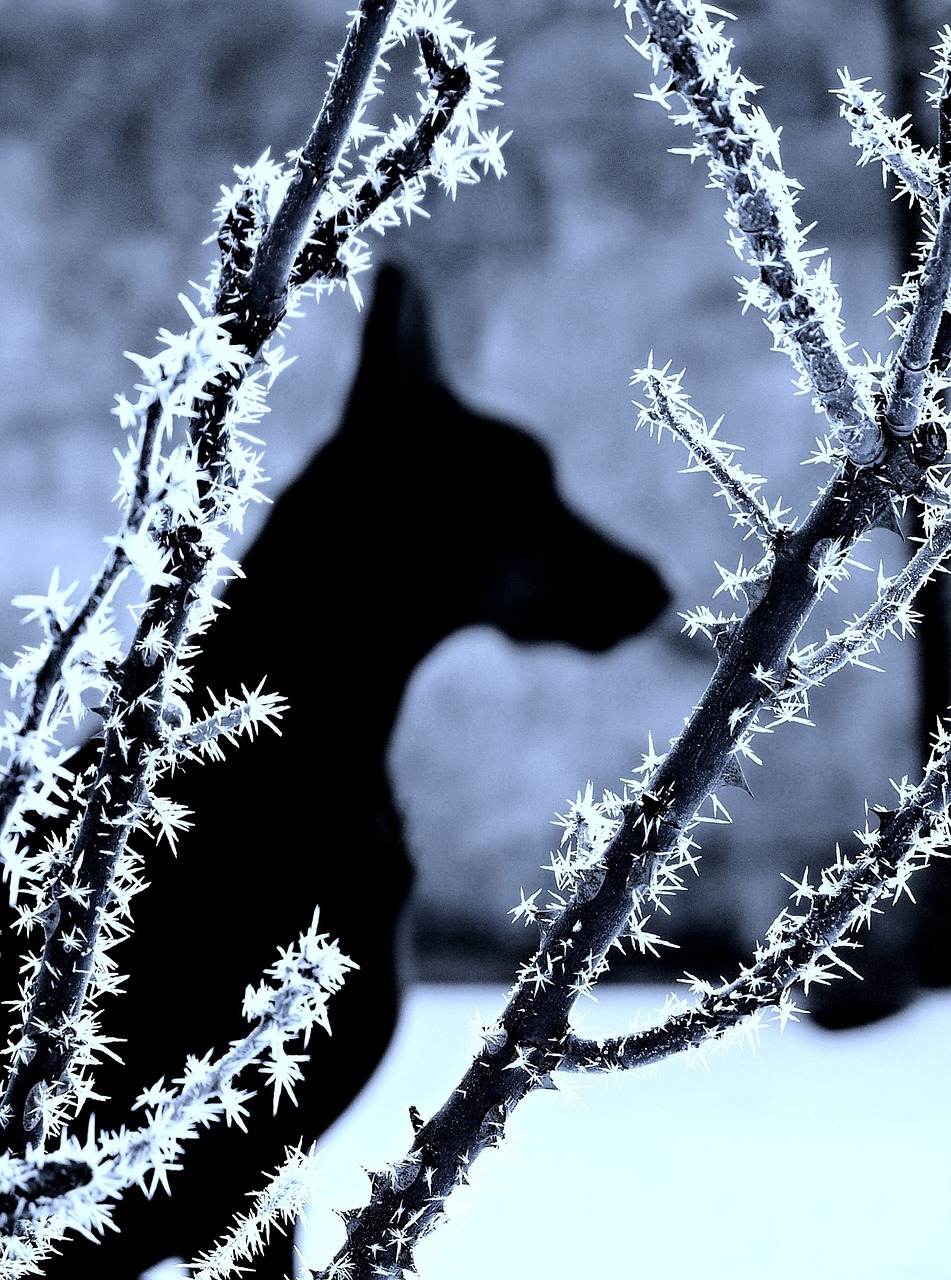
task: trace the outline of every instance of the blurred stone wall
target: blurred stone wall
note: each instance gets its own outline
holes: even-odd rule
[[[714,567],[750,555],[704,476],[682,476],[683,451],[634,435],[628,376],[649,355],[688,369],[686,385],[707,417],[724,416],[723,437],[748,446],[748,467],[770,477],[770,491],[803,512],[822,476],[799,462],[823,425],[790,386],[790,370],[754,313],[741,316],[733,277],[743,268],[726,244],[721,194],[707,189],[704,169],[666,151],[690,141],[658,108],[633,96],[648,87],[647,65],[627,46],[622,15],[606,0],[481,0],[457,8],[481,38],[496,35],[504,103],[493,122],[510,131],[507,178],[429,200],[430,217],[380,242],[377,252],[410,266],[427,291],[446,377],[476,408],[526,426],[552,448],[564,496],[593,522],[656,562],[677,597],[662,626],[598,658],[555,647],[521,648],[484,629],[449,638],[416,673],[391,753],[415,854],[427,974],[464,972],[452,946],[526,947],[505,917],[509,907],[544,881],[554,813],[588,780],[612,788],[639,763],[650,730],[658,746],[679,730],[713,667],[712,648],[679,637],[676,611],[709,600],[719,581]],[[184,325],[175,294],[207,271],[212,207],[233,166],[299,144],[317,110],[346,7],[329,0],[138,0],[37,0],[28,6],[0,3],[0,149],[3,246],[0,435],[5,481],[0,518],[0,599],[43,588],[56,562],[66,577],[88,578],[115,523],[112,397],[135,379],[122,350],[151,352],[156,329]],[[852,671],[815,699],[816,730],[797,727],[763,743],[764,768],[751,777],[756,800],[731,792],[734,826],[706,828],[703,882],[676,905],[669,936],[719,931],[746,941],[760,932],[788,891],[778,872],[820,863],[863,820],[862,799],[888,801],[887,777],[914,771],[914,650],[888,647],[888,678]],[[736,56],[782,134],[786,168],[804,184],[799,214],[831,252],[850,340],[873,351],[888,343],[887,322],[873,315],[894,272],[889,200],[876,169],[859,169],[831,93],[839,65],[889,88],[886,30],[879,5],[856,0],[745,0],[737,5]],[[301,358],[276,386],[266,432],[275,494],[333,429],[356,354],[361,319],[343,294],[327,300],[292,331],[287,346]],[[816,629],[861,606],[873,578],[831,600]],[[22,638],[15,611],[0,602],[0,638],[6,653]],[[884,533],[865,550],[871,567],[897,552]]]

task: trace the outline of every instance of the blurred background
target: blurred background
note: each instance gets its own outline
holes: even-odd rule
[[[445,382],[473,408],[525,427],[550,449],[565,502],[659,569],[675,601],[653,629],[597,657],[559,646],[520,647],[490,629],[471,629],[446,639],[415,672],[390,753],[417,870],[417,977],[510,977],[512,958],[534,941],[509,922],[508,908],[546,881],[553,817],[587,781],[612,789],[639,764],[650,733],[660,747],[682,726],[714,666],[712,646],[680,637],[677,612],[710,601],[724,566],[750,555],[705,476],[682,476],[683,450],[636,435],[627,379],[649,357],[687,369],[685,386],[708,419],[724,415],[723,438],[748,446],[746,466],[770,478],[768,493],[804,513],[825,471],[800,465],[822,428],[755,314],[740,315],[734,278],[743,268],[726,244],[721,193],[706,189],[706,171],[667,151],[690,141],[657,107],[635,97],[649,88],[649,67],[626,43],[623,15],[604,0],[483,0],[457,9],[480,39],[495,35],[503,102],[491,123],[508,132],[507,177],[427,201],[430,216],[374,245],[379,259],[401,263],[424,291]],[[113,396],[135,381],[123,350],[152,353],[158,327],[184,328],[176,293],[208,273],[213,206],[234,165],[300,144],[318,108],[346,18],[337,0],[141,0],[133,6],[117,0],[0,0],[0,202],[3,226],[0,445],[4,481],[0,521],[0,649],[7,655],[28,638],[8,600],[14,593],[43,591],[56,564],[66,581],[89,579],[116,524]],[[750,779],[756,799],[730,791],[733,826],[703,828],[703,879],[663,928],[714,966],[758,937],[789,893],[779,873],[822,864],[864,819],[863,801],[890,802],[889,780],[919,768],[915,647],[888,643],[881,658],[888,677],[852,670],[814,698],[815,729],[793,726],[763,744],[764,766]],[[900,228],[877,167],[859,169],[831,90],[841,65],[893,95],[898,87],[894,18],[900,8],[910,52],[926,70],[944,5],[909,7],[856,0],[736,0],[736,61],[763,90],[758,99],[782,132],[785,167],[804,184],[798,212],[830,252],[850,341],[873,352],[887,346],[888,321],[874,314],[899,267]],[[286,342],[298,362],[276,383],[266,424],[267,466],[276,496],[335,429],[356,359],[363,319],[343,293],[314,306]],[[875,577],[864,574],[814,621],[816,635],[862,607]],[[879,532],[864,550],[869,567],[901,556],[898,540]]]

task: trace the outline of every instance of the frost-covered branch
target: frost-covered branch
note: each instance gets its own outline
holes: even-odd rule
[[[880,641],[889,633],[903,638],[913,633],[916,617],[912,608],[913,600],[934,571],[948,571],[945,562],[951,549],[951,520],[943,519],[912,559],[892,578],[879,573],[879,594],[867,611],[847,628],[834,636],[829,636],[824,643],[797,655],[795,664],[799,669],[802,686],[821,684],[833,673],[847,664],[857,665],[863,655],[878,649]]]
[[[424,189],[423,175],[431,170],[453,196],[457,186],[478,181],[476,162],[500,176],[504,170],[500,151],[508,136],[498,138],[498,131],[478,132],[477,113],[494,102],[489,95],[495,91],[491,41],[475,47],[469,40],[462,52],[451,52],[424,30],[416,35],[430,79],[429,105],[414,128],[412,121],[385,138],[369,159],[367,177],[350,185],[342,202],[319,221],[297,263],[292,278],[295,283],[304,283],[316,275],[327,275],[353,234],[376,220],[379,231],[388,223],[379,216],[396,193],[401,193],[407,211],[418,208]],[[459,144],[451,150],[442,145],[446,128],[451,121],[459,136]],[[477,66],[480,73],[477,79],[478,93],[473,94],[472,75]],[[468,110],[458,110],[466,102]]]
[[[741,1034],[753,1033],[771,1009],[782,1025],[796,1013],[788,989],[801,981],[807,995],[810,984],[830,982],[836,967],[858,976],[836,949],[861,945],[848,936],[863,926],[870,927],[877,903],[890,894],[894,902],[908,892],[907,883],[913,872],[927,867],[934,857],[946,856],[951,830],[949,819],[949,752],[951,736],[939,726],[938,741],[921,785],[913,791],[905,781],[897,787],[900,806],[895,810],[875,808],[879,829],[861,834],[862,852],[849,860],[837,847],[835,862],[822,870],[817,885],[809,882],[808,868],[799,882],[788,877],[796,904],[805,899],[809,905],[804,915],[784,910],[771,925],[751,964],[732,982],[719,986],[694,980],[692,987],[696,1002],[676,1010],[658,1025],[629,1035],[596,1041],[568,1035],[558,1068],[573,1071],[604,1071],[641,1067],[725,1036],[737,1027]]]
[[[259,988],[248,988],[243,1012],[254,1028],[219,1057],[190,1058],[181,1077],[170,1086],[160,1081],[144,1091],[136,1105],[146,1110],[147,1123],[136,1129],[97,1134],[91,1125],[84,1141],[65,1135],[58,1149],[30,1159],[8,1155],[0,1157],[0,1264],[5,1280],[18,1274],[13,1264],[22,1258],[40,1261],[46,1248],[72,1228],[91,1233],[102,1230],[110,1218],[109,1203],[136,1184],[151,1195],[159,1185],[169,1192],[168,1174],[179,1166],[183,1143],[198,1136],[211,1123],[221,1120],[244,1127],[245,1104],[256,1091],[237,1088],[236,1079],[248,1067],[256,1063],[274,1092],[275,1109],[283,1092],[291,1094],[300,1075],[300,1055],[288,1053],[287,1042],[301,1036],[305,1048],[315,1025],[329,1030],[327,1003],[354,965],[331,939],[317,932],[318,916],[316,911],[310,927],[267,971]],[[276,1188],[289,1189],[304,1166],[299,1152],[294,1154],[288,1169],[280,1172],[243,1228],[244,1233],[260,1228],[265,1214],[285,1211],[285,1198]]]
[[[326,1002],[341,986],[348,970],[356,967],[326,935],[317,933],[318,915],[316,910],[310,927],[292,946],[281,950],[278,961],[267,970],[261,985],[246,992],[243,1013],[254,1028],[218,1059],[191,1059],[177,1087],[168,1087],[161,1081],[146,1090],[138,1103],[147,1109],[148,1123],[132,1133],[121,1132],[102,1140],[102,1151],[114,1160],[124,1185],[143,1184],[148,1175],[163,1185],[184,1138],[190,1137],[211,1120],[221,1118],[240,1122],[244,1101],[252,1094],[235,1092],[233,1083],[241,1071],[256,1062],[274,1094],[275,1111],[284,1092],[293,1100],[294,1085],[301,1079],[300,1057],[287,1053],[286,1042],[300,1035],[305,1048],[315,1025],[330,1029]]]
[[[145,1090],[143,1127],[79,1140],[69,1126],[92,1089],[91,1072],[107,1045],[94,1000],[117,986],[109,950],[129,930],[129,901],[142,883],[130,835],[158,830],[172,843],[188,815],[155,789],[181,759],[218,755],[222,742],[275,723],[284,703],[260,688],[216,699],[210,713],[194,720],[188,710],[190,653],[216,611],[212,587],[235,570],[224,551],[261,479],[257,445],[247,429],[264,414],[267,387],[286,362],[271,341],[302,295],[353,281],[366,260],[361,234],[417,212],[427,173],[451,193],[489,168],[501,173],[500,139],[478,119],[495,94],[492,43],[475,44],[439,0],[365,0],[355,15],[314,131],[286,169],[266,155],[223,194],[217,240],[221,257],[196,305],[182,299],[192,325],[185,335],[164,334],[161,356],[135,359],[143,374],[136,405],[120,398],[118,416],[135,438],[122,463],[123,525],[91,602],[70,613],[56,582],[47,597],[23,602],[46,627],[47,644],[13,670],[26,695],[24,716],[10,730],[8,869],[22,896],[20,924],[43,932],[43,947],[29,961],[1,1116],[8,1151],[0,1160],[0,1211],[11,1278],[71,1224],[95,1233],[108,1219],[108,1202],[129,1185],[162,1184],[195,1128],[220,1117],[241,1124],[246,1095],[233,1081],[257,1061],[278,1099],[301,1074],[285,1041],[318,1023],[349,962],[311,928],[245,1002],[254,1029],[219,1059],[190,1059],[180,1080]],[[777,133],[750,100],[754,87],[729,63],[730,45],[699,0],[625,0],[628,24],[639,11],[649,33],[639,48],[663,79],[648,95],[662,102],[676,89],[697,143],[727,201],[731,243],[757,273],[743,288],[833,427],[832,476],[801,519],[761,495],[766,482],[736,465],[735,452],[688,402],[680,378],[651,363],[634,377],[647,391],[640,422],[678,436],[730,505],[734,523],[761,540],[761,559],[719,572],[737,611],[717,614],[706,604],[685,615],[687,628],[714,640],[718,663],[706,691],[667,752],[649,748],[620,793],[595,801],[589,785],[565,814],[548,897],[526,896],[512,914],[539,929],[539,941],[465,1076],[398,1161],[372,1175],[369,1204],[343,1214],[348,1238],[320,1280],[402,1276],[477,1155],[500,1140],[512,1109],[563,1070],[619,1070],[722,1038],[739,1023],[795,1016],[790,986],[822,981],[885,894],[897,895],[948,839],[949,733],[943,729],[921,786],[899,785],[895,811],[878,810],[879,830],[862,834],[860,854],[791,881],[802,915],[784,910],[739,978],[718,988],[694,981],[692,1006],[676,1005],[659,1027],[597,1043],[575,1036],[570,1021],[578,997],[591,994],[614,946],[654,954],[665,944],[651,920],[698,870],[697,828],[729,819],[719,792],[747,785],[740,761],[757,762],[752,735],[807,716],[809,689],[912,623],[914,594],[951,548],[948,489],[939,471],[945,452],[942,316],[951,278],[947,60],[942,52],[938,167],[912,153],[861,83],[843,78],[855,130],[929,209],[921,268],[903,283],[893,353],[881,368],[850,361],[826,260],[815,269],[794,209],[796,185],[781,170]],[[835,591],[870,528],[897,529],[896,508],[913,495],[929,505],[929,538],[899,574],[879,577],[877,598],[838,635],[799,646],[817,603]],[[306,1159],[295,1150],[248,1214],[199,1265],[210,1280],[252,1255],[270,1227],[298,1210]],[[364,121],[388,48],[413,38],[421,53],[419,116],[380,132]],[[94,779],[67,792],[47,730],[61,714],[79,715],[91,691],[99,692],[105,739]],[[118,654],[106,620],[113,582],[128,565],[142,577],[146,595],[130,651]],[[39,851],[21,852],[27,785],[38,813],[66,804],[72,825]]]
[[[907,136],[911,121],[910,115],[895,121],[883,112],[884,94],[866,88],[868,78],[854,79],[845,68],[839,74],[842,87],[837,93],[841,101],[840,113],[852,126],[852,142],[861,152],[859,164],[863,166],[876,159],[883,165],[883,182],[890,171],[897,178],[900,193],[905,192],[919,201],[932,220],[936,221],[939,213],[940,189],[938,163],[934,156],[916,147]]]
[[[480,1150],[499,1139],[507,1114],[533,1089],[550,1085],[575,1001],[591,989],[605,968],[608,950],[627,938],[648,951],[656,941],[645,929],[644,903],[659,904],[678,883],[679,870],[694,864],[689,830],[701,820],[700,808],[719,785],[738,785],[737,752],[750,724],[771,695],[775,673],[784,672],[789,649],[819,597],[816,567],[827,542],[852,540],[891,502],[872,473],[850,467],[829,484],[801,528],[784,532],[753,593],[757,600],[729,637],[710,685],[683,731],[665,757],[650,756],[634,796],[616,797],[617,822],[586,818],[580,823],[578,848],[560,892],[543,911],[523,904],[542,929],[541,948],[526,966],[485,1046],[451,1098],[419,1132],[404,1160],[374,1178],[371,1204],[348,1220],[348,1241],[321,1280],[342,1271],[357,1280],[380,1274],[400,1275],[412,1263],[412,1242],[434,1225],[444,1202]],[[714,796],[714,819],[722,807]]]
[[[729,202],[730,241],[739,256],[757,268],[757,277],[744,283],[744,304],[763,310],[777,347],[790,355],[803,383],[827,416],[838,441],[858,466],[880,463],[885,453],[884,435],[867,390],[849,358],[842,336],[841,303],[825,260],[814,270],[794,208],[797,184],[785,176],[779,158],[779,136],[760,109],[749,102],[755,86],[730,64],[731,42],[723,36],[723,23],[712,23],[707,15],[718,11],[692,0],[623,0],[629,28],[636,12],[647,26],[648,36],[641,44],[629,37],[629,44],[652,63],[655,75],[669,76],[666,87],[648,94],[668,108],[667,95],[676,90],[687,109],[683,114],[672,113],[675,123],[691,125],[698,141],[685,151],[691,158],[706,157],[713,185],[723,189]]]
[[[191,1269],[193,1280],[223,1280],[247,1270],[246,1262],[253,1259],[265,1247],[272,1229],[291,1230],[310,1198],[318,1169],[318,1154],[313,1147],[305,1151],[295,1148],[288,1148],[283,1163],[260,1192],[255,1195],[251,1209],[241,1216],[221,1242],[195,1260]]]
[[[141,412],[142,434],[127,462],[135,472],[125,520],[83,602],[69,611],[68,599],[75,587],[60,593],[56,571],[46,597],[19,596],[12,603],[27,610],[24,621],[35,618],[45,627],[44,645],[26,650],[14,668],[3,668],[15,695],[25,689],[24,711],[19,718],[10,716],[0,731],[0,745],[9,754],[0,776],[0,860],[17,883],[21,840],[29,830],[28,813],[52,816],[61,811],[49,798],[58,794],[62,764],[70,753],[58,749],[58,735],[64,723],[78,728],[87,713],[83,695],[101,685],[104,662],[118,660],[122,653],[111,634],[110,604],[115,592],[133,565],[125,547],[138,537],[153,506],[149,483],[160,442],[169,429],[160,392],[156,390]],[[76,652],[84,639],[85,651]]]
[[[263,682],[250,692],[243,685],[241,699],[227,695],[222,703],[215,699],[215,711],[197,722],[185,724],[169,738],[169,749],[175,758],[186,759],[221,759],[223,755],[220,739],[235,744],[242,733],[253,737],[260,728],[266,728],[280,735],[280,730],[277,721],[287,708],[287,703],[280,694],[263,694]]]
[[[9,1150],[21,1155],[41,1145],[48,1126],[62,1114],[65,1074],[76,1050],[75,1031],[93,974],[99,935],[112,899],[118,864],[132,829],[142,825],[149,808],[148,797],[165,764],[164,741],[168,731],[162,714],[168,682],[188,633],[188,622],[214,559],[222,502],[213,500],[206,511],[182,494],[176,503],[170,495],[158,505],[157,536],[147,544],[138,565],[152,583],[130,651],[119,665],[104,707],[105,738],[97,775],[76,834],[72,855],[73,873],[69,887],[51,899],[43,925],[45,940],[22,1038],[24,1048],[14,1061],[2,1104],[4,1135]],[[245,351],[233,347],[216,323],[202,321],[195,312],[199,342],[213,332],[215,341],[214,362],[204,378],[206,386],[222,376],[236,376],[250,361]]]
[[[917,300],[904,331],[901,347],[895,355],[890,377],[886,382],[887,395],[884,417],[889,433],[900,439],[910,436],[917,428],[920,420],[926,385],[932,381],[930,368],[939,326],[951,283],[951,205],[945,200],[935,228],[926,260],[917,281]],[[942,435],[934,461],[940,461],[945,452],[946,442]]]
[[[122,464],[126,518],[97,579],[79,608],[48,612],[52,622],[45,646],[27,652],[9,675],[27,695],[23,714],[3,729],[8,759],[0,779],[0,851],[8,865],[17,863],[26,810],[47,813],[57,790],[62,756],[52,745],[64,711],[78,724],[85,712],[83,695],[102,686],[104,663],[120,659],[107,608],[116,587],[149,544],[148,522],[160,508],[166,485],[184,480],[159,468],[158,446],[173,433],[175,416],[190,417],[200,471],[244,480],[243,501],[257,501],[254,451],[242,446],[240,423],[256,423],[264,412],[267,387],[283,366],[279,349],[261,350],[307,281],[322,289],[354,275],[367,264],[366,248],[355,233],[365,228],[384,229],[417,211],[427,170],[453,195],[458,184],[477,181],[476,163],[503,173],[499,132],[482,130],[480,112],[493,102],[495,70],[491,40],[477,46],[444,5],[427,0],[397,6],[373,0],[356,13],[316,125],[289,171],[263,157],[257,166],[239,170],[240,183],[223,199],[218,240],[223,260],[201,297],[234,346],[250,356],[243,369],[205,369],[206,351],[187,351],[188,341],[164,334],[170,350],[156,363],[135,357],[147,379],[135,406],[120,395],[116,414],[134,436]],[[381,135],[361,120],[368,101],[382,91],[377,66],[388,48],[412,36],[418,40],[430,82],[428,109],[414,130],[411,121]],[[341,167],[346,148],[378,135],[382,140],[358,163],[356,177],[344,180]],[[222,491],[223,518],[240,528],[241,512]],[[231,440],[217,438],[230,417]],[[279,264],[286,270],[283,283],[275,284]],[[208,372],[207,386],[195,379]],[[199,490],[209,484],[199,475]]]
[[[638,427],[646,425],[660,437],[665,429],[682,441],[695,458],[695,464],[687,471],[706,471],[717,483],[717,491],[732,509],[734,524],[756,535],[770,550],[781,532],[780,519],[784,512],[780,503],[772,511],[757,491],[767,482],[763,477],[746,473],[734,462],[734,455],[741,447],[721,441],[717,436],[722,417],[711,426],[690,406],[688,398],[681,385],[681,375],[669,377],[669,365],[658,373],[649,367],[634,374],[631,383],[644,385],[651,400],[650,406],[639,405]]]
[[[93,1090],[90,1075],[109,1042],[100,1029],[97,998],[117,989],[119,978],[110,951],[129,930],[131,897],[143,887],[140,861],[128,842],[135,832],[175,839],[189,815],[155,789],[182,758],[220,755],[220,744],[263,726],[274,729],[284,701],[260,688],[216,701],[211,715],[191,720],[189,663],[217,608],[214,587],[239,570],[225,553],[230,533],[240,528],[248,503],[261,500],[259,440],[248,431],[264,416],[270,383],[288,362],[271,340],[286,317],[297,314],[305,285],[317,294],[363,269],[367,258],[355,231],[411,218],[428,171],[449,191],[476,178],[475,162],[502,172],[498,134],[481,132],[479,114],[495,93],[491,42],[476,46],[442,0],[363,0],[355,12],[315,129],[287,170],[266,156],[245,170],[219,206],[218,261],[196,304],[180,294],[191,327],[183,334],[159,333],[164,349],[155,357],[130,356],[142,374],[136,403],[119,396],[116,412],[130,442],[120,461],[121,527],[84,603],[71,607],[55,576],[48,595],[20,601],[45,628],[45,644],[25,652],[7,672],[24,709],[5,726],[6,766],[0,786],[0,814],[6,822],[3,850],[22,929],[42,931],[40,950],[28,958],[0,1116],[10,1190],[0,1228],[7,1236],[4,1278],[15,1273],[19,1248],[51,1239],[77,1213],[76,1194],[95,1206],[151,1169],[161,1178],[170,1166],[166,1148],[211,1113],[240,1116],[240,1100],[229,1094],[231,1077],[252,1059],[262,1060],[277,1097],[291,1090],[300,1070],[282,1041],[325,1016],[315,1003],[322,987],[312,930],[282,960],[281,988],[249,994],[249,1009],[260,1025],[221,1060],[190,1063],[179,1090],[150,1092],[150,1120],[141,1132],[101,1140],[87,1191],[69,1124]],[[429,87],[422,121],[381,133],[364,120],[388,47],[415,36]],[[55,737],[65,715],[80,723],[95,696],[104,739],[96,768],[70,788]],[[109,612],[115,586],[132,569],[145,587],[132,642],[124,653]],[[73,810],[66,834],[51,835],[43,849],[28,849],[29,812],[50,818]],[[48,1144],[59,1133],[64,1156],[56,1173]],[[97,1231],[102,1218],[92,1209],[77,1222]]]
[[[652,364],[635,376],[649,396],[640,421],[680,437],[732,507],[735,523],[755,530],[766,551],[757,565],[722,571],[723,587],[747,609],[725,617],[704,606],[686,616],[688,628],[706,632],[716,644],[718,664],[705,694],[665,755],[650,746],[635,781],[596,804],[588,789],[566,815],[563,847],[552,858],[556,887],[544,904],[525,894],[512,915],[538,927],[542,938],[468,1072],[438,1112],[420,1127],[405,1157],[373,1176],[369,1204],[344,1214],[348,1239],[319,1279],[399,1276],[412,1268],[414,1243],[434,1225],[447,1198],[482,1149],[499,1141],[508,1114],[533,1089],[550,1088],[559,1069],[610,1069],[637,1064],[722,1036],[732,1025],[775,1008],[781,1021],[795,1015],[787,990],[793,983],[822,981],[828,956],[855,943],[846,934],[871,916],[878,897],[901,892],[911,872],[927,862],[947,838],[948,738],[945,732],[919,790],[902,785],[895,814],[881,812],[881,831],[862,837],[863,852],[852,861],[839,856],[814,888],[806,875],[794,884],[811,905],[802,917],[784,912],[737,981],[716,989],[696,984],[694,1008],[677,1010],[660,1028],[598,1044],[577,1039],[569,1027],[572,1007],[606,969],[610,948],[629,941],[642,952],[654,952],[663,940],[648,929],[649,912],[682,888],[681,872],[698,869],[692,830],[702,821],[729,821],[717,789],[746,785],[739,759],[758,760],[749,743],[761,713],[771,710],[776,724],[806,720],[808,687],[873,647],[886,632],[909,626],[914,592],[948,553],[947,494],[933,470],[944,458],[944,421],[930,419],[940,384],[932,366],[947,275],[943,206],[893,359],[901,372],[899,390],[883,391],[883,373],[851,367],[841,338],[838,299],[824,268],[813,273],[793,211],[792,186],[779,169],[776,136],[747,99],[752,86],[728,65],[728,44],[693,0],[645,0],[624,7],[641,11],[650,34],[641,49],[666,78],[650,95],[663,102],[674,87],[685,100],[698,143],[689,154],[707,154],[715,182],[728,193],[733,245],[748,254],[760,274],[745,296],[765,310],[778,345],[791,354],[848,456],[830,454],[836,472],[801,522],[784,523],[781,503],[768,506],[759,491],[763,482],[736,467],[732,451],[688,404],[679,379]],[[844,634],[817,648],[797,644],[817,602],[847,574],[855,546],[871,528],[898,529],[894,497],[915,493],[934,505],[931,536],[903,573],[880,581],[878,599]]]
[[[374,70],[398,0],[368,0],[361,7],[359,21],[352,23],[338,59],[317,121],[298,158],[279,209],[261,235],[244,291],[250,311],[262,317],[283,316],[286,306],[286,291],[303,242],[310,230],[319,204],[349,142],[363,102],[365,90]]]

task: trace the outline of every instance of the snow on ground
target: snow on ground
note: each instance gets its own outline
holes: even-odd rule
[[[416,1265],[422,1280],[496,1280],[534,1276],[557,1280],[602,1274],[710,1280],[951,1280],[951,994],[929,994],[904,1013],[876,1026],[831,1036],[807,1022],[764,1028],[757,1051],[736,1048],[699,1066],[674,1058],[655,1071],[603,1081],[568,1081],[565,1092],[532,1094],[510,1120],[510,1138],[499,1152],[486,1152],[473,1168],[470,1186],[453,1193],[447,1222],[419,1246]],[[359,1166],[376,1168],[399,1157],[411,1143],[410,1103],[426,1117],[442,1103],[468,1063],[471,1022],[492,1022],[504,996],[495,986],[417,986],[407,993],[402,1019],[388,1056],[363,1095],[325,1138],[317,1200],[310,1211],[305,1250],[312,1265],[326,1262],[342,1239],[342,1225],[329,1210],[363,1204],[368,1183]],[[611,986],[583,1008],[586,1034],[624,1032],[638,1013],[646,1020],[668,994],[659,987]]]

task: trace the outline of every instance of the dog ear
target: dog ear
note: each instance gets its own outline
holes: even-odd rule
[[[360,357],[341,426],[344,431],[349,423],[359,420],[362,428],[366,428],[365,415],[383,420],[387,415],[380,411],[387,404],[412,394],[414,389],[433,388],[437,382],[437,363],[424,299],[421,291],[400,267],[386,263],[380,268],[375,281],[372,301],[365,325]]]

